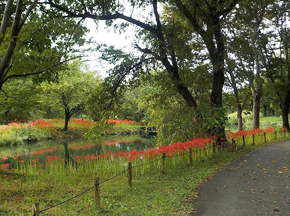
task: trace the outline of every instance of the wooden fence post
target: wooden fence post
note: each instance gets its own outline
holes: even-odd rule
[[[128,164],[128,182],[130,187],[132,187],[132,164],[130,161]]]
[[[216,143],[218,140],[217,139],[213,141],[215,142],[212,143],[213,149],[214,154],[216,151]]]
[[[286,130],[284,130],[284,139],[286,136]]]
[[[243,146],[245,146],[245,136],[244,135],[242,136],[243,142]]]
[[[165,157],[166,157],[165,153],[162,153],[162,162],[161,173],[164,174],[165,174]]]
[[[100,186],[99,182],[100,178],[99,177],[95,177],[95,199],[96,207],[100,207]]]
[[[255,145],[255,135],[254,134],[252,135],[253,139],[253,145]]]
[[[264,132],[264,139],[265,145],[267,143],[266,132]]]
[[[193,165],[192,156],[192,148],[189,148],[189,159],[190,165]]]
[[[277,140],[277,131],[275,131],[275,140]]]
[[[237,148],[237,146],[235,141],[233,137],[232,140],[232,145],[236,150]]]
[[[39,216],[40,215],[39,204],[37,201],[36,203],[32,204],[32,216]]]

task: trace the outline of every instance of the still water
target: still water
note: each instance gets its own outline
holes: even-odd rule
[[[9,164],[10,169],[14,167],[19,160],[37,160],[44,161],[44,158],[51,157],[59,157],[62,159],[71,158],[75,158],[79,156],[85,157],[87,155],[98,155],[110,152],[116,153],[117,152],[126,152],[131,151],[135,149],[139,151],[147,149],[155,146],[154,137],[147,137],[139,136],[133,135],[135,136],[116,136],[103,138],[97,142],[95,141],[88,141],[84,139],[70,140],[51,140],[32,143],[19,146],[0,148],[0,164]]]

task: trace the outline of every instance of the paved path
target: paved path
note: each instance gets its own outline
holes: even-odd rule
[[[201,216],[243,216],[266,215],[280,215],[285,216],[290,215],[290,141],[286,141],[266,146],[252,152],[240,159],[233,162],[216,173],[209,181],[202,185],[198,192],[198,197],[195,201],[194,208],[197,212],[192,215]]]

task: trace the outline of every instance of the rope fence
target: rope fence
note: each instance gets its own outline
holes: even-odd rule
[[[128,168],[117,174],[111,177],[100,182],[100,177],[95,177],[94,186],[93,186],[74,196],[59,203],[44,209],[40,211],[40,203],[36,202],[32,204],[32,216],[38,216],[42,213],[72,200],[79,197],[84,194],[93,189],[95,193],[95,201],[96,207],[100,207],[100,202],[101,198],[100,193],[100,185],[113,179],[127,172],[129,186],[132,187],[133,175],[133,168],[135,168],[151,164],[161,160],[161,171],[160,169],[161,174],[165,175],[165,159],[170,158],[182,156],[189,155],[189,164],[193,166],[193,159],[192,152],[194,151],[190,147],[187,152],[183,152],[181,153],[168,156],[166,153],[162,153],[162,156],[159,158],[139,165],[133,166],[132,162],[128,162]],[[232,137],[231,144],[236,150],[241,146],[245,146],[247,141],[251,138],[252,145],[265,143],[278,140],[278,136],[280,135],[280,138],[286,138],[286,131],[282,131],[283,134],[279,133],[276,130],[274,133],[274,140],[271,140],[265,131],[263,134],[254,134],[251,136],[243,136],[236,139]],[[216,147],[216,143],[213,143],[212,148],[213,153],[215,153],[217,148]],[[199,151],[206,150],[204,149],[195,150],[195,153]],[[287,137],[289,137],[289,133],[287,133]],[[217,149],[222,150],[221,147]]]

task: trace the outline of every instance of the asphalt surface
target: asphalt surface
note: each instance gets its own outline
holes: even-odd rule
[[[240,159],[233,162],[219,171],[208,181],[199,188],[198,193],[198,197],[195,201],[194,205],[195,213],[192,215],[201,216],[243,216],[266,215],[290,215],[290,141],[286,141],[266,146],[252,152]]]

